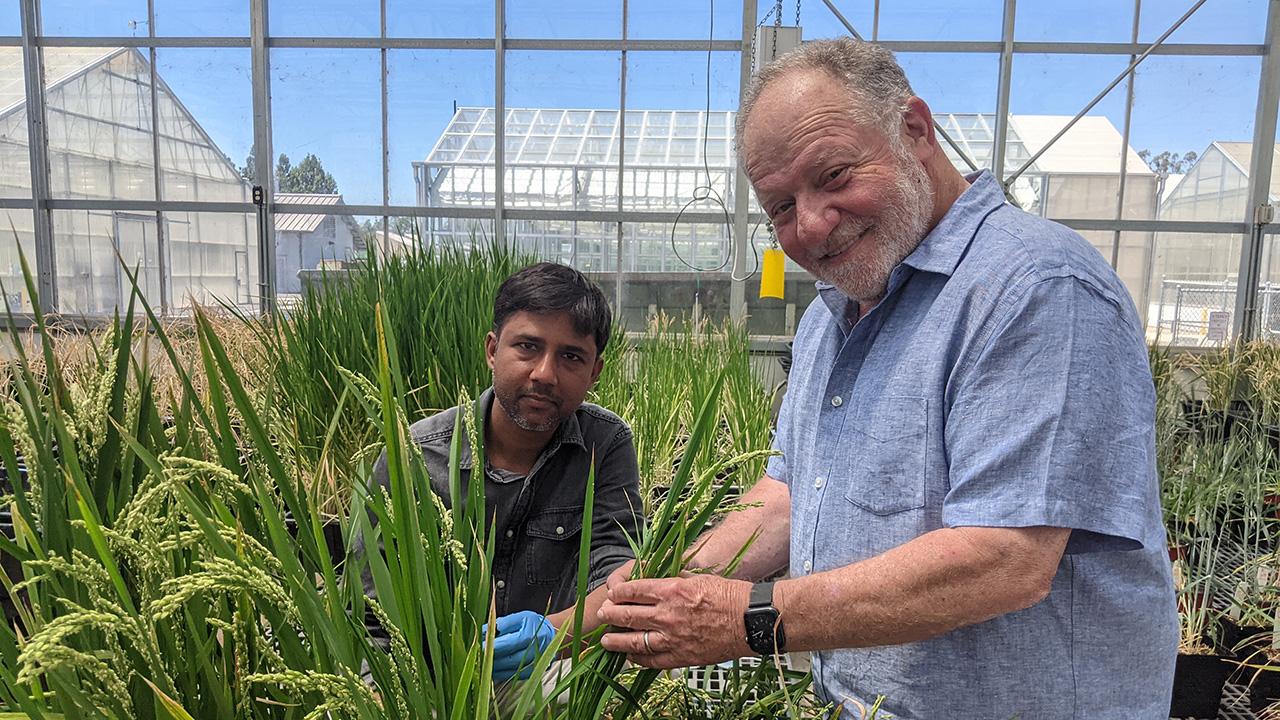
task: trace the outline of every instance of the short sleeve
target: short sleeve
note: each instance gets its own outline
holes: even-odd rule
[[[1043,525],[1073,529],[1068,553],[1149,548],[1163,539],[1154,456],[1154,394],[1145,345],[1127,298],[1117,298],[1074,276],[1036,281],[993,320],[992,331],[959,362],[950,390],[945,432],[950,487],[943,501],[943,523],[947,526],[1026,527]]]

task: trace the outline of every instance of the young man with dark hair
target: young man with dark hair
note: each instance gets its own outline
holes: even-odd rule
[[[490,530],[495,534],[494,599],[497,611],[494,678],[528,677],[534,659],[572,618],[587,477],[595,459],[595,493],[592,517],[589,586],[584,630],[597,626],[596,611],[604,600],[604,583],[612,571],[633,557],[627,537],[638,537],[642,518],[637,461],[630,428],[616,414],[583,400],[603,370],[603,353],[611,333],[611,311],[601,290],[576,270],[553,263],[539,263],[514,273],[500,286],[495,300],[493,328],[484,341],[494,384],[475,401],[483,412],[486,517],[494,519]],[[421,450],[434,490],[449,504],[449,458],[457,407],[413,423],[410,436]],[[462,482],[465,487],[473,469],[471,447],[465,434],[460,440]],[[385,487],[388,483],[385,452],[374,467],[374,480]]]

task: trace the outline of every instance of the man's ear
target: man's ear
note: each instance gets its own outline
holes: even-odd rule
[[[498,335],[491,331],[486,335],[485,342],[485,349],[486,359],[489,369],[493,370],[495,366],[495,361],[498,339]]]
[[[906,102],[906,109],[903,114],[903,130],[907,146],[915,157],[923,162],[928,159],[939,150],[935,133],[931,111],[925,102],[921,98],[913,96]]]
[[[592,386],[598,380],[603,368],[603,356],[597,356],[593,367],[591,379]]]

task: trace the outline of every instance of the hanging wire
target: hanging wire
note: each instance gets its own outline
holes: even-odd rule
[[[709,0],[710,20],[705,76],[706,87],[702,134],[702,157],[705,183],[695,187],[689,200],[681,206],[671,227],[670,244],[672,252],[680,263],[698,273],[719,271],[730,265],[733,258],[733,218],[722,195],[715,189],[710,171],[708,150],[711,101],[712,44],[714,40],[714,16],[715,0]],[[719,209],[724,218],[724,223],[729,241],[727,252],[719,263],[710,267],[700,267],[691,263],[681,255],[676,242],[676,233],[684,214],[696,204],[707,201]],[[734,282],[746,282],[760,270],[760,254],[753,238],[763,220],[756,223],[749,237],[749,243],[753,256],[753,269],[743,277],[737,277],[735,268],[730,268],[730,279]],[[759,22],[757,27],[763,26],[771,16],[775,17],[775,26],[781,23],[782,1],[778,0],[774,7]],[[754,61],[756,48],[753,37],[751,53]],[[776,55],[776,31],[774,38]]]

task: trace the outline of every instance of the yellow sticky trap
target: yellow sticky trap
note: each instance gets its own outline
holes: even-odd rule
[[[766,248],[763,252],[763,257],[759,297],[764,298],[768,297],[780,299],[784,298],[784,266],[785,256],[781,248]]]

